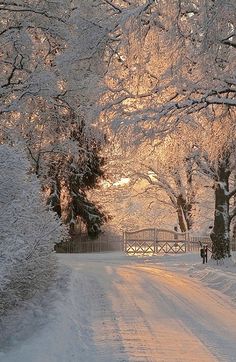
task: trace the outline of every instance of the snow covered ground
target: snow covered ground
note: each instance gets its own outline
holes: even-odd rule
[[[61,273],[55,287],[43,298],[23,307],[2,322],[8,324],[6,338],[0,338],[1,343],[0,362],[115,362],[174,361],[178,362],[205,361],[236,362],[236,267],[233,261],[227,265],[215,266],[210,263],[206,266],[202,266],[199,254],[168,255],[149,257],[131,257],[118,252],[111,253],[58,255]],[[1,330],[4,334],[4,323]]]
[[[173,255],[168,254],[160,256],[155,256],[150,258],[146,258],[144,262],[154,264],[159,267],[165,268],[176,272],[185,274],[197,279],[205,285],[209,287],[217,290],[226,295],[230,296],[233,301],[236,302],[236,252],[233,252],[232,258],[230,261],[222,263],[218,265],[210,259],[207,264],[203,265],[198,253],[192,253]]]

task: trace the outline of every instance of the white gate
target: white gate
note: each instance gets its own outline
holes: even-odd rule
[[[157,229],[154,228],[150,229],[144,229],[136,231],[128,232],[129,231],[124,232],[124,251],[129,254],[135,255],[136,254],[149,255],[147,254],[170,253],[186,253],[188,241],[185,233],[179,233],[172,231],[164,229]]]
[[[154,229],[143,229],[138,231],[130,232],[124,232],[124,251],[129,254],[154,254],[155,252],[155,248],[156,230]]]
[[[186,253],[186,251],[199,251],[202,245],[207,245],[211,250],[212,243],[209,236],[193,236],[186,233],[179,233],[164,229],[151,228],[134,231],[125,231],[123,235],[123,240],[124,250],[126,253],[134,255],[139,254],[146,255],[162,253]]]

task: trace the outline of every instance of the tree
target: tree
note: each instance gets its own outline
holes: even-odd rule
[[[97,46],[104,36],[104,31],[102,27],[91,22],[86,11],[86,3],[77,2],[73,4],[69,1],[58,1],[51,3],[45,1],[35,4],[30,0],[26,0],[21,4],[3,1],[0,6],[3,16],[0,21],[0,42],[5,45],[2,49],[1,65],[3,70],[0,81],[1,102],[0,106],[1,122],[0,130],[1,134],[1,141],[13,144],[20,142],[26,146],[34,171],[42,183],[44,190],[54,195],[54,208],[61,217],[60,195],[62,187],[69,192],[69,199],[72,203],[71,208],[75,207],[75,199],[71,195],[75,190],[75,177],[81,207],[86,209],[80,211],[86,217],[87,223],[92,231],[91,223],[96,224],[102,223],[103,215],[94,204],[93,207],[86,198],[85,189],[94,186],[97,178],[101,176],[99,169],[101,160],[97,154],[100,141],[100,135],[90,130],[88,124],[84,125],[83,107],[88,106],[89,98],[85,93],[85,79],[89,78],[90,73],[99,75],[98,69],[87,72],[96,66],[96,52],[101,52],[102,47]],[[92,38],[98,49],[93,52],[95,61],[89,52]],[[97,217],[89,219],[89,206]],[[67,214],[66,220],[72,225],[72,211],[70,219]],[[86,113],[86,123],[90,116]],[[82,122],[84,131],[80,131]],[[86,35],[86,42],[81,34]],[[93,79],[93,88],[96,83]],[[94,29],[97,29],[94,37]]]
[[[148,123],[152,128],[156,126],[158,132],[166,133],[173,129],[180,121],[190,121],[194,113],[199,112],[205,113],[209,117],[214,114],[213,108],[218,105],[235,106],[235,41],[236,5],[234,0],[198,1],[174,0],[168,1],[160,0],[158,1],[138,1],[128,5],[122,10],[120,15],[119,30],[114,48],[112,59],[109,63],[109,69],[106,80],[108,87],[107,97],[104,97],[104,110],[107,114],[108,120],[112,117],[117,126],[133,125],[135,129],[148,133]]]
[[[141,148],[144,150],[139,153],[139,163],[137,159],[138,167],[134,176],[145,180],[149,183],[148,191],[154,191],[160,203],[161,202],[165,202],[167,206],[167,200],[169,200],[169,206],[173,208],[176,212],[178,222],[181,232],[191,231],[193,226],[193,216],[196,203],[196,182],[193,181],[194,171],[194,160],[191,155],[191,142],[184,144],[184,136],[179,131],[162,141],[160,145],[150,149],[146,144]],[[167,195],[161,201],[160,193]]]
[[[49,173],[46,177],[45,187],[48,188],[48,201],[51,205],[53,209],[64,222],[69,225],[72,232],[78,217],[86,224],[89,236],[97,236],[101,231],[101,225],[105,222],[106,218],[105,214],[87,198],[86,191],[90,190],[95,187],[98,181],[103,175],[102,167],[104,160],[99,154],[101,145],[96,138],[92,136],[91,131],[85,129],[85,124],[82,119],[79,123],[73,120],[74,127],[69,127],[69,140],[68,145],[72,144],[72,148],[63,153],[58,153],[50,156],[49,168]]]
[[[202,173],[212,180],[215,198],[214,224],[211,236],[213,243],[213,258],[217,260],[230,256],[230,228],[231,222],[236,215],[236,211],[232,201],[236,193],[236,189],[234,184],[235,160],[235,140],[234,136],[235,132],[235,124],[228,113],[228,118],[226,117],[210,124],[206,121],[202,123],[201,135],[200,131],[197,138],[196,136],[195,150],[193,151],[193,155],[201,173]]]
[[[2,118],[16,116],[19,123],[19,113],[24,113],[23,120],[37,108],[42,109],[41,101],[45,101],[43,111],[61,108],[71,109],[76,113],[86,113],[86,119],[91,119],[89,110],[95,98],[99,92],[96,86],[100,81],[104,71],[101,61],[101,57],[107,40],[108,28],[101,20],[106,19],[107,15],[99,1],[84,0],[66,1],[57,0],[51,3],[45,0],[36,3],[31,0],[25,0],[21,3],[5,0],[0,3],[1,16],[0,25],[1,63],[0,93],[1,97],[0,112]]]
[[[40,189],[40,185],[36,177],[29,172],[30,165],[23,151],[6,145],[1,145],[0,148],[1,207],[0,226],[1,237],[0,248],[0,256],[1,260],[0,267],[0,290],[1,298],[0,307],[1,313],[15,305],[21,300],[30,298],[34,294],[43,290],[48,286],[55,271],[55,266],[52,251],[55,244],[63,240],[67,234],[66,230],[61,224],[59,220],[53,212],[46,206]]]
[[[194,217],[196,206],[196,199],[199,187],[196,176],[194,167],[194,159],[191,157],[193,144],[189,140],[189,130],[179,127],[175,134],[169,136],[164,139],[160,139],[138,142],[128,145],[119,136],[115,136],[112,143],[107,145],[106,162],[105,168],[106,178],[110,183],[107,188],[110,192],[110,199],[117,199],[124,200],[119,195],[119,189],[123,190],[124,194],[128,198],[125,207],[129,215],[128,199],[132,200],[131,204],[136,202],[138,206],[142,202],[145,211],[145,215],[151,214],[151,209],[157,207],[156,213],[163,222],[161,215],[164,210],[170,214],[176,213],[176,217],[173,221],[169,221],[170,228],[173,228],[173,224],[179,223],[180,229],[183,232],[192,230]],[[152,225],[157,222],[155,216],[153,219],[146,217],[146,222]]]
[[[154,198],[152,194],[147,193],[144,189],[143,181],[136,181],[134,184],[131,179],[125,178],[118,180],[120,181],[114,182],[106,178],[106,180],[93,190],[92,200],[96,203],[99,201],[109,218],[105,226],[105,230],[109,232],[111,231],[118,236],[121,237],[123,230],[136,230],[149,227],[151,228],[164,226],[168,228],[173,227],[176,221],[176,216],[163,204],[159,205],[156,194]]]
[[[2,72],[0,85],[1,99],[0,113],[2,118],[9,117],[13,113],[23,112],[33,100],[38,101],[42,98],[46,98],[52,102],[54,97],[58,96],[63,92],[60,88],[60,78],[57,65],[55,61],[56,55],[61,52],[65,44],[66,34],[65,22],[67,17],[67,10],[68,3],[59,1],[49,4],[46,0],[36,4],[29,0],[27,0],[22,3],[14,3],[7,0],[1,2],[0,7],[2,16],[0,23],[1,63]]]

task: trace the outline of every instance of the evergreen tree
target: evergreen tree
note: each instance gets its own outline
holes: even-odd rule
[[[57,213],[70,227],[71,232],[73,232],[75,223],[79,217],[85,223],[89,235],[95,237],[101,232],[101,226],[106,220],[105,214],[92,202],[89,200],[86,192],[95,187],[97,182],[103,175],[102,167],[104,160],[99,154],[101,143],[91,134],[91,130],[86,129],[84,120],[74,121],[73,127],[71,127],[70,140],[75,146],[74,154],[62,155],[56,157],[56,159],[52,160],[49,175],[50,181],[51,179],[49,202]],[[66,196],[66,202],[63,203],[62,193]]]

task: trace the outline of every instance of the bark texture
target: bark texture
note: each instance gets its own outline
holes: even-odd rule
[[[215,183],[215,205],[214,222],[214,226],[211,235],[211,239],[213,243],[212,248],[212,255],[213,259],[218,260],[223,259],[230,256],[230,226],[229,203],[229,185],[230,167],[229,169],[230,161],[230,156],[229,152],[224,152],[218,162],[218,179]]]

